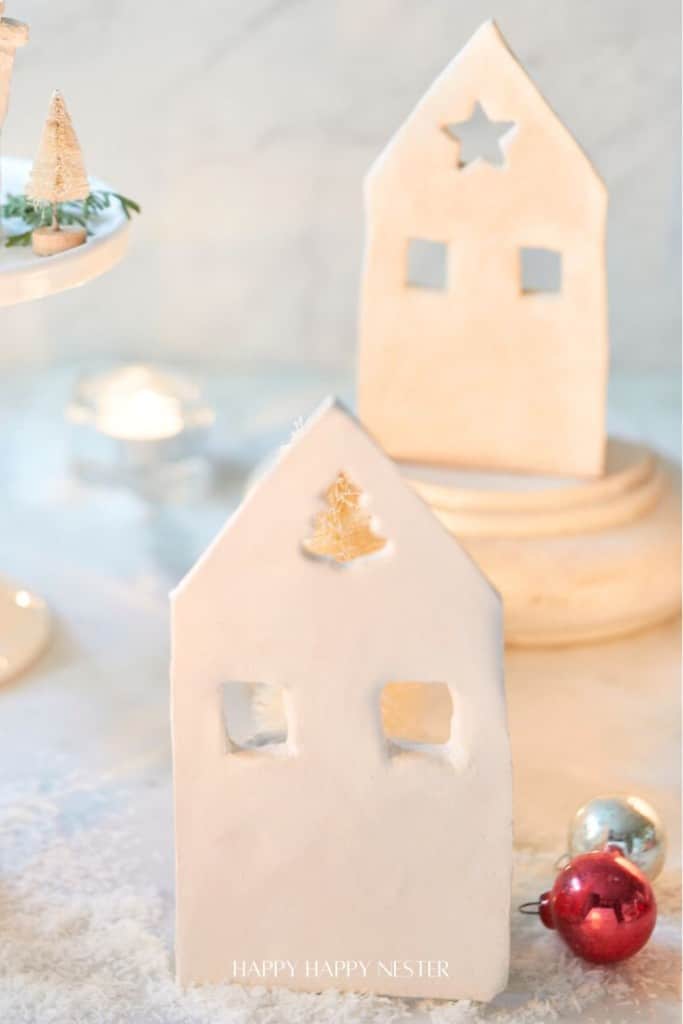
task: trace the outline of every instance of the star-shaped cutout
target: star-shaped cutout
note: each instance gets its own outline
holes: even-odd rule
[[[509,132],[516,127],[515,122],[493,121],[489,118],[481,104],[477,101],[469,120],[447,124],[443,129],[450,138],[459,142],[460,148],[458,166],[461,170],[478,159],[485,160],[494,166],[501,166],[506,162],[502,142]]]

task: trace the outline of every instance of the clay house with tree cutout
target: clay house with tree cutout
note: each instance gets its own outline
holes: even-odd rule
[[[230,981],[263,984],[253,965],[276,959],[290,962],[266,983],[313,991],[330,988],[419,996],[489,999],[505,987],[508,969],[511,856],[511,778],[503,677],[501,604],[497,593],[353,417],[335,402],[326,402],[295,437],[172,595],[172,700],[177,876],[177,969],[182,984]],[[327,974],[325,965],[337,961],[368,962],[367,972]]]
[[[589,476],[603,473],[608,355],[605,247],[607,192],[589,160],[513,56],[494,22],[485,23],[433,84],[369,171],[366,181],[366,241],[360,315],[359,409],[362,420],[390,455],[401,459],[475,467]]]

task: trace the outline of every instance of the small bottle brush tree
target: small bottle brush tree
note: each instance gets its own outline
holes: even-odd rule
[[[51,225],[34,229],[32,236],[33,251],[38,255],[51,255],[81,245],[86,240],[86,229],[79,227],[62,228],[58,219],[58,204],[83,199],[89,195],[90,189],[80,146],[62,95],[56,90],[52,96],[39,149],[26,189],[26,197],[37,205],[49,206],[52,212]]]

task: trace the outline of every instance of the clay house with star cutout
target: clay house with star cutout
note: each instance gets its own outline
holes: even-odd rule
[[[494,22],[484,24],[432,85],[369,171],[366,181],[366,238],[360,316],[359,409],[362,420],[392,457],[461,466],[589,476],[602,473],[604,466],[606,387],[608,362],[607,293],[605,263],[606,189],[589,160],[514,57]]]
[[[172,595],[172,717],[176,835],[177,969],[181,984],[234,981],[316,991],[329,988],[413,996],[489,999],[505,987],[508,972],[511,857],[511,778],[503,677],[501,604],[497,593],[356,420],[337,403],[328,400],[294,437]],[[329,973],[327,964],[368,964]],[[287,961],[264,977],[260,964]]]

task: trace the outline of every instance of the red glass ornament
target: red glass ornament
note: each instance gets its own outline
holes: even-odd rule
[[[656,901],[647,877],[615,847],[577,856],[560,872],[551,891],[543,894],[540,900],[539,913],[545,926],[556,930],[573,951],[587,961],[603,964],[623,960],[637,953],[649,939],[656,921]]]

